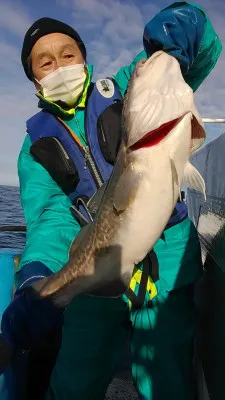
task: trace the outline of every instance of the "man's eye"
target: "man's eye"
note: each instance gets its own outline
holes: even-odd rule
[[[63,56],[65,57],[63,58],[68,58],[66,59],[72,58],[75,56],[71,54],[67,54]]]
[[[43,67],[50,66],[52,62],[50,61],[48,61],[44,63],[40,66]]]

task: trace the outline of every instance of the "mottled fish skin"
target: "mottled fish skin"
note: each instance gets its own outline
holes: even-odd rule
[[[103,196],[98,212],[94,221],[80,233],[71,246],[69,261],[60,271],[34,285],[40,297],[50,297],[56,306],[63,307],[70,303],[74,297],[81,293],[85,293],[116,297],[124,293],[129,284],[134,265],[143,260],[160,236],[164,229],[171,215],[179,195],[186,164],[192,151],[200,147],[205,138],[205,133],[193,99],[193,92],[183,80],[178,62],[172,57],[162,52],[158,52],[145,62],[143,60],[138,63],[131,78],[124,102],[122,124],[123,122],[124,137],[113,172]],[[160,126],[155,115],[157,110],[154,106],[155,95],[161,107],[165,104],[165,113],[170,116],[171,105],[167,100],[171,98],[174,106],[171,112],[171,120],[178,118],[177,124],[161,142],[151,147],[143,148],[133,151],[131,146],[136,143],[148,133]],[[170,73],[169,78],[172,83],[168,82],[168,88],[159,87],[166,71]],[[156,88],[152,82],[150,90],[147,83],[152,76],[153,71],[156,75]],[[176,90],[175,83],[180,88]],[[169,120],[162,120],[162,124]]]
[[[118,180],[125,168],[126,162],[126,150],[124,142],[120,149],[116,165],[113,171],[112,175],[102,199],[100,207],[94,222],[89,224],[84,239],[80,242],[78,248],[76,244],[77,238],[73,241],[70,251],[69,262],[58,272],[41,284],[40,297],[53,296],[57,305],[57,297],[59,297],[61,306],[68,304],[74,296],[87,291],[91,288],[92,292],[99,287],[98,295],[108,296],[110,289],[114,292],[114,296],[119,296],[125,289],[124,283],[120,276],[120,256],[121,250],[120,246],[112,246],[111,242],[119,228],[121,221],[120,215],[113,206],[113,193]],[[99,274],[96,274],[96,267],[101,274],[101,278],[99,281]],[[110,287],[104,286],[111,282]],[[130,278],[131,273],[127,279],[124,277],[126,281]],[[113,284],[114,280],[115,286]]]

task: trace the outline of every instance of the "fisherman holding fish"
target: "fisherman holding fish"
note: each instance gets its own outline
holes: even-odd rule
[[[204,130],[193,100],[193,94],[215,66],[221,51],[221,43],[204,11],[192,3],[183,2],[173,4],[159,13],[144,27],[144,49],[129,66],[120,69],[113,79],[101,79],[92,84],[92,66],[86,62],[86,48],[79,35],[73,28],[57,20],[43,18],[35,22],[25,34],[22,52],[22,63],[27,77],[36,87],[41,111],[27,121],[27,134],[20,153],[18,164],[22,204],[27,224],[26,245],[20,261],[15,298],[2,317],[2,338],[8,342],[12,351],[22,349],[43,351],[45,338],[46,353],[53,337],[57,345],[60,341],[62,324],[62,340],[45,398],[49,400],[103,400],[108,385],[118,366],[127,338],[131,337],[133,380],[140,397],[144,400],[195,400],[195,380],[193,368],[194,315],[193,288],[201,273],[201,256],[196,230],[188,217],[185,203],[178,199],[183,178],[196,189],[204,190],[204,182],[188,162],[190,151],[197,149],[204,140]],[[97,214],[93,206],[102,192],[112,173],[110,181],[105,191]],[[41,371],[36,380],[41,387],[45,375]],[[41,300],[34,297],[33,288],[40,292]],[[122,101],[126,93],[124,108]]]

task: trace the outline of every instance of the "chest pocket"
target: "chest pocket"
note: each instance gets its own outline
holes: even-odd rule
[[[80,179],[79,176],[78,171],[72,159],[66,150],[59,138],[53,137],[42,137],[31,146],[30,152],[34,159],[42,165],[49,173],[52,178],[61,188],[68,196],[74,189],[78,184]]]
[[[122,138],[122,126],[121,122],[122,118],[123,101],[117,101],[105,109],[99,117],[97,121],[98,140],[101,152],[106,162],[111,163],[109,164],[114,165],[121,142]]]

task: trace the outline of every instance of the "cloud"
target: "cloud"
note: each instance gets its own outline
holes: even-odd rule
[[[59,10],[65,7],[68,16],[68,23],[76,27],[87,44],[89,59],[95,66],[95,78],[114,74],[121,66],[128,65],[142,46],[142,33],[144,24],[146,20],[146,13],[151,16],[158,10],[158,6],[150,5],[137,5],[133,2],[121,2],[116,0],[100,1],[95,0],[71,1],[58,2]],[[17,169],[16,164],[21,145],[25,135],[25,120],[37,111],[37,105],[32,86],[26,79],[20,63],[20,51],[21,41],[26,30],[33,21],[26,8],[24,3],[7,2],[6,4],[0,4],[0,28],[3,33],[7,30],[7,35],[1,35],[0,46],[0,66],[2,73],[0,80],[0,88],[2,95],[0,99],[0,116],[1,120],[0,133],[0,170],[5,172],[0,174],[0,183],[12,182],[14,175],[16,181]],[[60,12],[56,16],[56,9],[54,17],[61,19]],[[37,14],[41,11],[37,5]],[[19,39],[20,46],[15,42]]]
[[[196,95],[197,104],[202,115],[204,117],[225,118],[225,104],[224,100],[225,88],[225,76],[224,72],[225,62],[225,54],[224,49],[214,69],[204,82],[197,92]],[[208,14],[212,23],[222,42],[223,46],[225,46],[224,17],[225,13],[225,3],[220,0],[214,0],[213,2],[210,0],[202,0],[201,3],[205,10]],[[217,128],[213,128],[214,131],[218,131],[218,129],[223,129],[223,127],[217,124]],[[209,125],[207,127],[208,131],[210,131]]]
[[[63,4],[71,13],[72,24],[79,32],[87,45],[89,62],[93,63],[95,67],[95,77],[111,75],[116,72],[121,67],[130,63],[134,57],[142,48],[142,43],[143,29],[146,23],[158,12],[170,3],[166,0],[157,1],[157,4],[147,1],[138,2],[122,0],[83,0],[82,2],[78,0],[63,0]],[[225,104],[224,100],[225,80],[224,68],[225,64],[225,56],[223,52],[215,68],[196,93],[196,102],[203,117],[225,117]],[[225,12],[225,3],[220,0],[200,0],[198,1],[207,13],[221,39],[222,43],[225,44],[224,18]]]
[[[20,63],[20,54],[18,48],[14,45],[1,40],[0,41],[0,66],[1,70],[0,81],[0,87],[5,87],[7,82],[9,89],[8,88],[9,91],[12,83],[12,79],[17,80],[18,78],[18,74],[20,78],[20,69],[22,70]],[[8,82],[9,79],[10,85]]]
[[[111,75],[117,72],[119,68],[130,63],[138,52],[142,49],[142,38],[144,25],[158,12],[169,4],[170,0],[158,0],[154,2],[149,0],[49,0],[44,6],[44,14],[63,20],[78,30],[87,47],[88,55],[88,62],[93,63],[95,67],[94,78]],[[0,130],[0,183],[15,182],[17,173],[16,168],[17,157],[25,134],[25,120],[37,111],[37,101],[34,95],[35,90],[30,82],[26,78],[20,64],[20,56],[21,42],[27,29],[36,18],[44,15],[41,2],[35,1],[35,8],[32,8],[30,2],[23,0],[0,2],[0,67],[1,71],[0,80],[0,117],[1,121]],[[196,100],[202,117],[225,117],[225,104],[224,100],[225,86],[225,76],[224,72],[225,58],[224,52],[215,69],[206,80],[196,94]],[[224,45],[225,43],[225,33],[224,26],[225,4],[223,0],[198,0],[207,12]],[[214,138],[224,128],[221,126],[213,127],[208,124],[209,139]]]
[[[24,8],[22,4],[7,2],[7,4],[0,3],[0,30],[1,34],[0,45],[0,67],[1,71],[0,78],[0,118],[1,122],[0,129],[0,184],[18,184],[17,171],[17,159],[22,142],[25,136],[25,120],[35,112],[35,104],[37,102],[32,94],[32,87],[25,77],[20,60],[20,52],[21,40],[26,30],[32,22],[32,20]]]
[[[0,82],[1,93],[0,100],[0,118],[1,122],[0,129],[0,184],[18,184],[17,171],[17,159],[21,146],[26,134],[26,120],[34,114],[37,110],[37,101],[32,93],[32,89],[24,81],[24,85],[15,85],[13,89],[8,90],[7,84],[3,87],[2,82]]]
[[[145,1],[136,3],[132,1],[104,0],[87,0],[81,1],[77,0],[69,1],[64,0],[64,4],[71,12],[72,25],[78,30],[87,45],[88,55],[89,62],[93,63],[95,67],[95,77],[110,75],[117,72],[120,67],[130,63],[135,56],[142,48],[142,39],[144,26],[151,17],[160,10],[160,6],[153,4],[146,4]]]
[[[26,30],[30,25],[31,23],[31,19],[30,17],[24,8],[23,4],[14,1],[14,2],[7,1],[7,4],[6,2],[2,3],[0,3],[0,28],[9,31],[10,33],[20,37],[24,37],[23,36]]]

